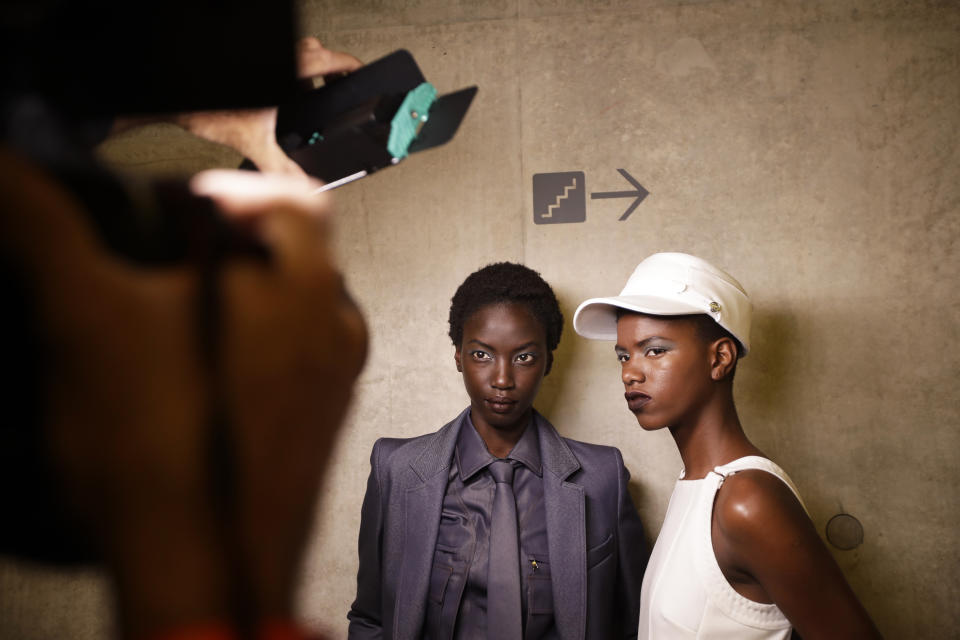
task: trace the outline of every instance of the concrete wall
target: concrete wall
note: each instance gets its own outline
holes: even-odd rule
[[[466,274],[493,260],[517,260],[536,268],[557,289],[568,323],[555,365],[537,404],[566,436],[619,446],[634,477],[634,496],[652,536],[657,532],[680,461],[668,433],[643,434],[625,408],[612,346],[576,337],[568,321],[577,304],[588,296],[617,293],[636,262],[654,251],[675,250],[699,254],[735,274],[755,300],[754,347],[738,372],[737,399],[746,430],[758,445],[793,475],[821,534],[832,515],[849,512],[864,525],[863,545],[833,554],[882,630],[890,638],[941,638],[960,625],[958,459],[960,415],[954,384],[960,369],[957,345],[960,298],[957,287],[960,228],[960,4],[948,1],[851,0],[761,1],[502,0],[387,2],[380,0],[303,0],[303,31],[369,62],[400,47],[411,50],[427,77],[443,92],[476,83],[479,95],[455,141],[339,191],[338,252],[353,289],[366,311],[373,335],[371,355],[319,509],[299,603],[305,618],[342,639],[356,571],[355,542],[371,444],[379,435],[408,436],[435,430],[467,404],[444,324],[450,297]],[[102,583],[88,576],[37,576],[32,569],[7,563],[0,568],[0,636],[93,639],[107,629]],[[158,172],[236,162],[236,156],[161,126],[114,140],[103,151],[113,162],[135,172]],[[584,171],[586,220],[580,223],[534,224],[533,174]],[[631,189],[617,169],[625,169],[651,192],[626,221],[618,221],[631,199],[591,199],[590,193]],[[47,612],[65,610],[72,613],[57,629]]]

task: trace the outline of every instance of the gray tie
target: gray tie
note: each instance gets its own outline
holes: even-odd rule
[[[487,620],[489,640],[521,640],[522,633],[518,538],[516,504],[512,486],[514,469],[508,460],[495,460],[488,468],[496,483],[496,487],[493,505],[489,552],[487,591]]]

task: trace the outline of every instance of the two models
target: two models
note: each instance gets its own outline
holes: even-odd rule
[[[649,564],[641,525],[627,488],[629,476],[618,449],[564,439],[532,406],[542,380],[549,372],[564,323],[553,291],[533,270],[510,263],[491,264],[468,277],[456,292],[450,310],[450,335],[471,403],[458,417],[435,433],[411,439],[379,439],[374,446],[362,514],[357,598],[349,611],[350,638],[524,640],[634,638],[706,638],[787,639],[794,627],[805,637],[869,638],[880,636],[816,532],[789,477],[746,438],[737,416],[732,391],[737,362],[748,353],[752,304],[741,286],[725,272],[692,255],[664,252],[642,261],[619,296],[587,300],[576,311],[573,328],[587,338],[615,340],[627,404],[644,430],[670,429],[684,464]]]

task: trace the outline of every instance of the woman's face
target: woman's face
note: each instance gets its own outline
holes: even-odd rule
[[[625,314],[617,321],[617,343],[615,348],[620,364],[628,408],[635,414],[640,425],[647,430],[682,426],[688,423],[696,423],[714,387],[711,377],[711,355],[709,345],[699,336],[694,322],[677,319],[668,319],[639,314]]]
[[[514,431],[525,427],[531,416],[533,403],[546,370],[549,353],[547,349],[545,328],[524,305],[513,303],[487,305],[477,310],[464,322],[462,343],[457,349],[455,355],[458,370],[462,372],[466,390],[471,400],[471,417],[477,429],[482,433],[489,428],[504,431]]]

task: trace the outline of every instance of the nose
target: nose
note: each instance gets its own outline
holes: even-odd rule
[[[498,389],[511,389],[514,385],[513,370],[509,361],[505,358],[498,359],[494,367],[493,376],[491,380],[491,387]]]
[[[624,385],[628,387],[634,382],[641,383],[645,381],[645,374],[643,370],[642,362],[642,358],[629,358],[627,361],[622,363],[622,380]]]

